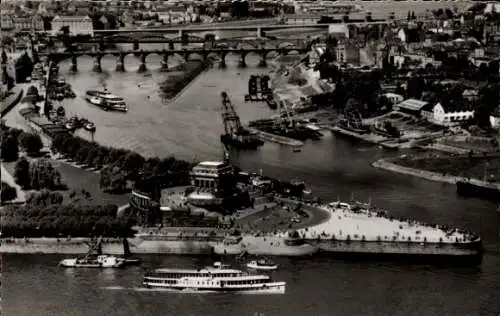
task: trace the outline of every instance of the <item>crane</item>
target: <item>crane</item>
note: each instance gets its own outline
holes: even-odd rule
[[[222,99],[222,104],[223,108],[222,117],[226,135],[232,135],[237,133],[242,130],[240,119],[235,110],[231,102],[227,93],[222,91],[221,95]]]

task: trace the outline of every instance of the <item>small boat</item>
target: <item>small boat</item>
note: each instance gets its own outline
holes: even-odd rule
[[[277,270],[279,266],[279,265],[270,260],[266,258],[261,258],[259,259],[250,261],[247,263],[247,267],[251,269],[258,270]]]
[[[76,116],[72,116],[66,123],[65,125],[66,129],[70,130],[74,130],[81,127],[81,123],[79,118]]]
[[[64,259],[58,264],[63,267],[74,268],[120,268],[125,265],[123,261],[119,258],[114,256],[104,255],[99,255],[95,257],[87,255],[83,258],[76,258]]]
[[[96,127],[94,123],[89,121],[90,120],[85,119],[81,119],[80,122],[84,129],[88,131],[95,131],[96,129]]]
[[[293,148],[293,152],[301,152],[301,149],[299,148]]]

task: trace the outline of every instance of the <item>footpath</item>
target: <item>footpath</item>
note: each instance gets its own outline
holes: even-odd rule
[[[8,96],[3,100],[1,101],[0,105],[1,117],[3,118],[9,111],[13,109],[16,104],[18,104],[22,97],[24,93],[24,91],[21,87],[17,86],[15,86],[11,91],[9,96]]]
[[[2,182],[6,183],[10,186],[15,188],[16,190],[17,195],[16,199],[10,202],[16,204],[21,203],[25,203],[26,199],[26,195],[24,191],[22,189],[15,181],[12,175],[7,171],[3,165],[4,164],[0,164]]]

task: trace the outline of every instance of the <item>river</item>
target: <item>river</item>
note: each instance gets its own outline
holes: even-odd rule
[[[262,170],[264,174],[286,179],[301,178],[309,184],[314,194],[327,200],[348,199],[353,193],[358,200],[370,200],[377,206],[388,209],[396,216],[409,217],[428,222],[468,228],[481,234],[488,251],[481,266],[477,268],[443,268],[421,265],[405,265],[366,263],[351,263],[325,259],[306,260],[276,259],[283,266],[276,274],[277,279],[287,281],[287,294],[279,296],[249,296],[218,294],[180,294],[137,289],[145,270],[163,266],[191,267],[210,263],[199,258],[171,256],[146,256],[143,267],[114,271],[83,270],[73,271],[56,267],[62,256],[5,255],[3,259],[2,304],[4,314],[17,316],[150,315],[250,315],[261,313],[267,316],[277,315],[497,315],[500,311],[500,256],[496,251],[500,245],[498,238],[499,222],[495,203],[458,197],[453,186],[390,173],[372,168],[369,163],[380,157],[395,154],[371,145],[355,142],[327,133],[321,141],[307,142],[300,153],[293,152],[289,147],[266,143],[259,151],[232,153],[233,162],[245,169]],[[95,140],[108,145],[133,149],[145,155],[174,156],[186,159],[219,159],[223,153],[218,138],[223,129],[220,114],[220,91],[228,92],[243,122],[274,114],[262,103],[243,103],[250,74],[264,73],[265,69],[256,68],[257,56],[248,56],[249,68],[237,69],[237,56],[228,56],[226,69],[213,68],[202,74],[172,103],[163,103],[158,95],[158,84],[165,75],[158,72],[160,56],[149,56],[148,61],[151,77],[135,73],[139,63],[135,57],[126,57],[127,73],[114,73],[114,58],[105,57],[103,61],[104,74],[90,72],[92,61],[88,58],[79,58],[79,72],[75,75],[69,74],[69,63],[63,63],[60,70],[79,95],[76,99],[63,101],[68,113],[84,116],[97,124]],[[100,87],[104,82],[112,92],[125,97],[130,109],[126,114],[105,112],[86,103],[82,97],[85,90]]]

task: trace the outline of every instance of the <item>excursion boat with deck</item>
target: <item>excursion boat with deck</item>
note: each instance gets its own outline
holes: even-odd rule
[[[259,270],[264,270],[268,271],[273,270],[277,270],[279,266],[279,265],[275,263],[271,260],[266,258],[258,258],[260,259],[253,260],[248,262],[246,266],[250,269]]]
[[[286,282],[273,281],[270,276],[249,274],[240,270],[233,269],[229,266],[216,261],[212,267],[206,267],[202,269],[157,269],[145,275],[143,281],[143,286],[147,288],[155,288],[168,289],[176,291],[199,292],[231,292],[243,294],[285,294]]]
[[[86,93],[85,99],[90,103],[94,105],[98,106],[104,109],[104,110],[108,110],[126,112],[128,111],[124,99],[118,96],[112,94],[107,91],[107,89],[102,90],[88,90]]]

